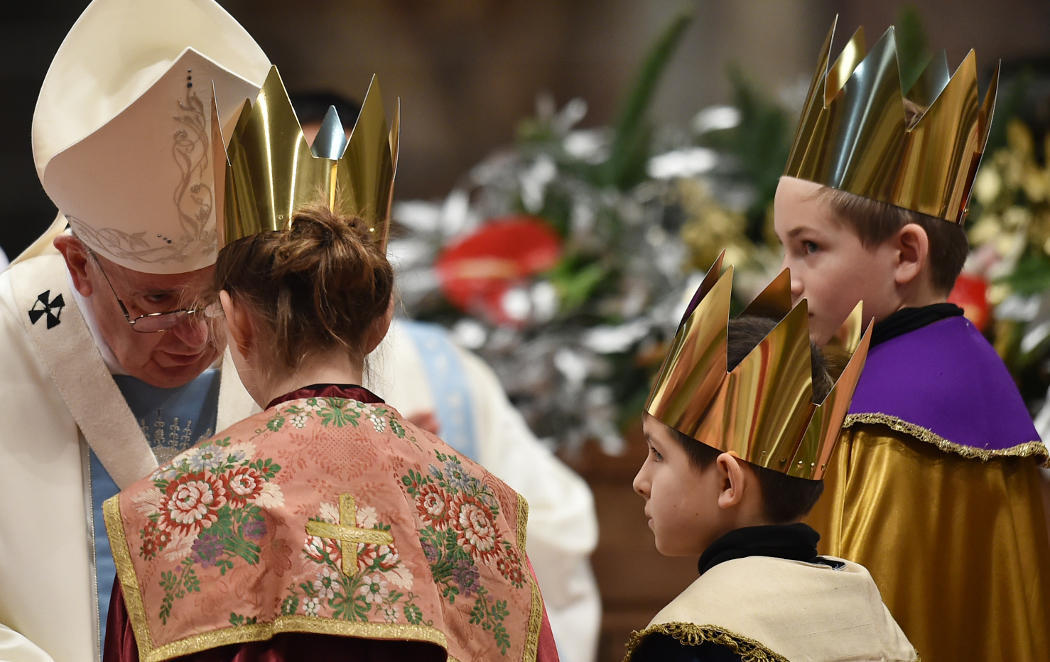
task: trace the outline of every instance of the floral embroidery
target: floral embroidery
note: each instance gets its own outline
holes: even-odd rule
[[[273,432],[280,431],[287,423],[298,429],[303,429],[309,420],[316,418],[324,427],[359,427],[363,418],[379,433],[383,433],[388,427],[395,436],[402,439],[406,437],[407,431],[390,408],[380,404],[367,404],[351,399],[328,397],[316,397],[296,401],[276,410],[265,424],[265,429],[258,429],[255,434],[261,434],[268,430]]]
[[[232,443],[228,437],[192,449],[175,458],[167,469],[156,471],[152,477],[153,487],[137,499],[148,521],[140,532],[142,543],[138,554],[147,561],[163,551],[181,560],[175,570],[162,572],[160,582],[164,594],[159,615],[162,623],[166,623],[176,602],[187,594],[199,591],[200,581],[194,568],[217,568],[224,576],[238,558],[253,565],[259,562],[260,547],[257,543],[266,535],[267,527],[262,507],[283,503],[283,494],[273,480],[281,468],[269,459],[252,459],[254,449],[250,444]]]
[[[491,633],[503,655],[510,648],[510,637],[503,623],[509,613],[506,600],[491,600],[487,589],[481,584],[479,564],[491,566],[517,588],[521,588],[525,581],[520,553],[510,542],[500,539],[496,526],[500,506],[491,489],[467,471],[457,456],[434,451],[440,465],[430,465],[425,475],[411,469],[401,480],[408,494],[414,498],[417,511],[427,526],[419,530],[420,542],[435,582],[441,590],[442,597],[453,605],[458,597],[475,598],[470,613],[470,622]]]
[[[308,616],[318,616],[353,621],[368,621],[370,615],[386,622],[399,622],[398,614],[404,614],[404,620],[417,624],[423,622],[421,609],[415,604],[416,596],[411,590],[414,580],[411,570],[402,562],[395,545],[357,543],[357,570],[348,575],[342,572],[342,553],[338,543],[330,539],[308,534],[305,538],[303,552],[305,559],[317,566],[316,579],[290,586],[281,606],[281,613],[288,615],[299,613]],[[355,522],[359,528],[390,531],[390,525],[378,520],[375,507],[362,506],[356,510]],[[329,503],[321,503],[318,516],[311,521],[339,524],[339,507]]]

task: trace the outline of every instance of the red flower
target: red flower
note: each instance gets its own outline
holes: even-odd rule
[[[512,286],[528,280],[531,276],[551,268],[557,263],[561,252],[561,239],[542,218],[528,216],[514,216],[488,220],[478,231],[443,250],[435,264],[446,297],[455,305],[466,312],[479,311],[496,323],[507,325],[519,324],[520,320],[511,317],[503,307],[503,296]]]
[[[341,551],[338,545],[331,539],[308,535],[304,545],[304,554],[310,559],[319,563],[325,562],[327,558],[338,565],[341,561]]]
[[[511,549],[506,549],[497,561],[497,569],[501,575],[510,581],[514,586],[519,587],[523,584],[524,580],[520,559],[517,553]]]
[[[150,519],[141,531],[142,545],[140,549],[140,554],[144,559],[149,560],[156,556],[157,553],[163,550],[171,539],[170,532],[160,529],[155,522]]]
[[[450,503],[445,491],[440,487],[432,483],[427,483],[420,487],[416,499],[417,511],[424,520],[432,525],[440,531],[448,526],[450,519]]]
[[[168,531],[179,531],[191,533],[198,533],[217,519],[217,510],[226,503],[226,490],[221,479],[210,475],[205,472],[199,472],[184,475],[168,484],[162,503],[158,526]]]
[[[451,505],[451,514],[452,524],[457,532],[457,539],[462,548],[479,561],[489,561],[499,554],[494,517],[489,507],[473,496],[461,494],[456,496]]]
[[[243,466],[228,472],[222,477],[222,481],[226,488],[227,498],[232,507],[237,508],[242,507],[259,495],[265,483],[265,479],[255,467]]]

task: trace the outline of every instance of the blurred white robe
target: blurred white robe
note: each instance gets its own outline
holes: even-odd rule
[[[597,544],[597,524],[592,495],[587,484],[540,443],[508,400],[495,374],[478,356],[453,345],[443,330],[433,325],[398,319],[376,351],[369,357],[364,385],[407,416],[438,410],[437,398],[445,399],[446,420],[464,417],[438,430],[438,437],[471,457],[526,498],[529,504],[527,549],[541,589],[562,662],[590,662],[595,659],[602,607],[588,558]],[[421,337],[445,345],[434,349],[445,354],[437,360],[438,370],[454,372],[447,381],[466,383],[467,401],[441,390],[445,379],[434,380],[422,357]],[[457,430],[459,423],[471,427]]]

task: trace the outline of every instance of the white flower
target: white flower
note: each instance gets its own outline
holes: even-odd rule
[[[167,465],[159,467],[151,474],[151,480],[166,480],[170,481],[176,477],[178,470],[174,460]]]
[[[320,505],[320,520],[330,523],[338,523],[340,519],[340,514],[338,506],[330,502],[322,502]]]
[[[399,564],[387,572],[386,575],[394,585],[401,589],[410,590],[412,587],[414,578],[410,569],[404,563],[397,563]]]
[[[147,516],[160,510],[162,506],[165,496],[157,487],[152,487],[132,497],[132,502],[137,512],[143,515]]]
[[[391,605],[384,608],[383,612],[385,618],[387,622],[397,622],[398,618],[398,614],[396,608]]]
[[[255,499],[255,503],[262,508],[279,508],[284,506],[284,497],[281,488],[276,483],[268,482],[263,485],[259,494]]]
[[[302,605],[304,614],[308,616],[317,616],[320,606],[320,598],[316,597],[311,598],[304,598]]]
[[[377,523],[377,510],[372,506],[360,506],[357,511],[356,520],[358,528],[372,529],[376,527]]]
[[[365,601],[372,605],[377,605],[385,602],[389,594],[389,590],[387,582],[382,575],[378,573],[374,573],[363,578],[363,582],[357,593],[364,597]]]
[[[298,429],[302,429],[306,424],[309,418],[308,414],[304,413],[300,413],[292,416],[289,420],[291,425]]]
[[[201,471],[213,469],[223,464],[227,457],[227,452],[225,448],[210,445],[192,449],[185,458],[191,471]]]
[[[338,584],[338,574],[327,567],[321,569],[321,575],[319,579],[314,582],[314,589],[318,592],[318,598],[332,598],[335,594],[335,588]]]
[[[377,433],[382,433],[385,429],[386,424],[384,419],[374,413],[368,415],[371,422]]]
[[[308,412],[315,412],[319,411],[324,408],[324,405],[315,398],[308,398],[302,406],[303,409]]]

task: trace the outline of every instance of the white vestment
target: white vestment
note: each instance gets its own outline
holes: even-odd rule
[[[116,385],[77,306],[64,260],[54,249],[45,249],[42,255],[18,261],[0,275],[0,461],[0,591],[0,661],[25,661],[91,662],[98,657],[97,609],[92,536],[106,534],[92,529],[87,466],[90,446],[118,486],[127,485],[150,472],[157,462],[142,431]],[[229,361],[224,364],[216,425],[221,429],[249,415],[254,407]]]

